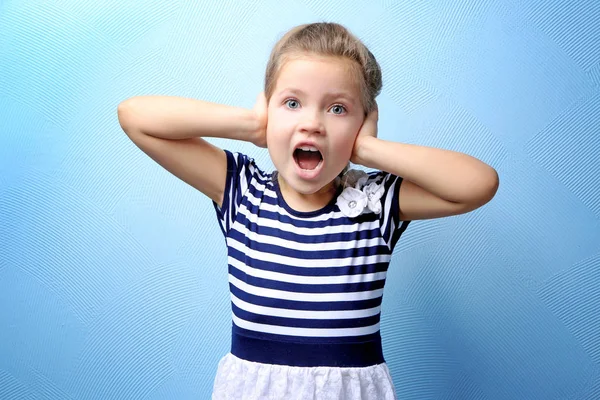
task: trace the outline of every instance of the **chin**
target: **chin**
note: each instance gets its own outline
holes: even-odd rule
[[[322,180],[322,179],[310,181],[304,180],[299,177],[292,174],[292,179],[287,178],[290,175],[282,174],[282,177],[285,182],[285,184],[296,192],[303,195],[312,195],[320,191],[331,183],[335,178],[328,180]]]
[[[289,180],[284,178],[286,183],[288,187],[289,187],[295,191],[300,194],[307,195],[311,195],[316,193],[323,188],[324,185],[314,182],[305,182],[301,180]]]

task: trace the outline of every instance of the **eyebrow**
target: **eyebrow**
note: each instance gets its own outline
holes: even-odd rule
[[[336,92],[331,92],[326,94],[327,99],[328,98],[344,98],[353,103],[357,102],[351,94],[345,91],[338,91]],[[303,91],[299,89],[289,87],[291,88],[286,88],[282,89],[279,93],[289,92],[303,96],[307,94]]]

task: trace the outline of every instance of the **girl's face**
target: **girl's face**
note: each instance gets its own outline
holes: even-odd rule
[[[267,146],[275,167],[288,188],[305,195],[314,194],[330,184],[349,162],[355,140],[364,119],[364,110],[360,100],[360,90],[348,61],[330,57],[306,57],[293,59],[285,63],[281,70],[268,106]]]

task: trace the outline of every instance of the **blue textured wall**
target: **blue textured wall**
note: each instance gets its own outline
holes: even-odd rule
[[[600,400],[600,3],[596,1],[359,1],[292,0],[248,1],[40,1],[6,0],[0,2],[0,399],[208,399],[217,362],[229,349],[230,316],[224,243],[210,201],[158,167],[129,141],[117,125],[116,104],[139,94],[172,94],[249,107],[260,90],[269,49],[282,32],[299,23],[327,20],[344,23],[368,44],[384,69],[384,90],[379,99],[381,138],[467,151],[496,167],[502,180],[496,199],[472,214],[411,224],[397,248],[385,294],[382,327],[385,351],[400,399],[552,399]],[[252,154],[266,169],[271,166],[266,152],[244,143],[213,141],[219,145]]]

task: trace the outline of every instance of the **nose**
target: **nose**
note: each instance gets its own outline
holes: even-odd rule
[[[324,127],[322,121],[318,112],[312,112],[308,111],[308,112],[303,113],[303,115],[299,125],[299,130],[304,133],[313,134],[320,134],[324,132]]]

